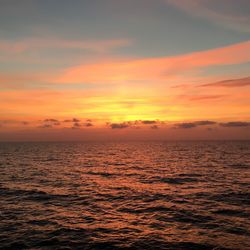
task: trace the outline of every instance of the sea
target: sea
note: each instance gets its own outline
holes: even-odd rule
[[[103,250],[172,249],[195,250],[250,249],[250,141],[150,141],[145,142],[0,142],[0,249],[82,249],[87,250],[94,249]]]

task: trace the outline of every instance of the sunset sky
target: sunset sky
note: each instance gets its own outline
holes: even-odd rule
[[[25,140],[75,140],[128,139],[250,139],[250,0],[84,0],[0,0],[0,141]]]

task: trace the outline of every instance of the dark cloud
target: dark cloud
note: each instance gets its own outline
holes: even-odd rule
[[[205,120],[203,121],[190,122],[184,123],[179,123],[174,125],[174,128],[186,129],[193,128],[200,126],[209,126],[217,124],[217,122],[213,121]],[[220,123],[219,124],[220,126],[225,127],[248,127],[250,126],[250,122],[242,121],[230,121],[232,122]],[[214,128],[209,127],[208,129],[211,131]]]
[[[118,129],[129,128],[127,127],[137,129],[141,127],[138,125],[156,125],[161,122],[157,120],[136,120],[134,121],[128,121],[120,123],[107,123],[107,125],[111,127],[113,129]],[[155,126],[154,128],[156,128]]]
[[[83,123],[78,122],[74,122],[71,128],[74,129],[79,129],[83,127],[90,127],[95,126],[93,124],[89,122]]]
[[[213,121],[206,120],[202,121],[197,121],[194,123],[198,126],[211,125],[217,124],[216,123],[218,122]]]
[[[71,118],[73,119],[67,119],[62,122],[64,122],[68,123],[69,122],[75,123],[76,122],[81,122],[81,120],[76,118]]]
[[[86,127],[90,127],[95,126],[90,122],[88,122],[83,125]]]
[[[59,126],[60,124],[59,120],[51,118],[49,119],[47,119],[43,120],[43,123],[47,125],[55,126]]]
[[[82,125],[78,122],[74,122],[73,126],[70,128],[74,129],[78,129],[82,127]]]
[[[193,128],[197,126],[195,123],[178,123],[180,124],[175,124],[175,128],[186,129]]]
[[[220,126],[225,127],[246,127],[250,126],[250,122],[237,121],[233,121],[233,122],[220,123]]]
[[[76,122],[75,123],[81,122],[81,120],[76,118],[74,118],[73,117],[72,122]]]
[[[153,120],[143,120],[139,122],[143,123],[141,124],[147,124],[145,125],[151,124],[155,124],[159,121]]]
[[[56,122],[60,122],[56,119],[52,119],[54,118],[50,119],[45,119],[44,122],[54,122],[52,123]]]
[[[200,120],[202,121],[189,122],[185,123],[181,123],[175,124],[175,128],[185,129],[194,128],[198,126],[202,126],[211,125],[217,124],[218,123],[214,121],[204,120]]]
[[[125,122],[121,123],[112,123],[108,125],[113,129],[122,129],[127,128],[131,125],[129,123]]]
[[[22,124],[25,125],[29,125],[29,122],[25,121],[22,121]]]
[[[200,85],[200,87],[241,87],[250,86],[250,77],[244,77],[246,78],[230,79],[216,82]]]

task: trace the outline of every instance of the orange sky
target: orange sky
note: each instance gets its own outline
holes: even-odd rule
[[[233,12],[233,7],[228,14],[214,6],[208,6],[202,1],[195,7],[202,12],[198,16],[185,5],[189,0],[180,6],[172,1],[157,1],[151,4],[152,13],[146,4],[141,10],[135,3],[135,11],[143,11],[142,16],[135,18],[129,11],[133,7],[124,3],[111,1],[113,6],[125,5],[120,17],[112,14],[110,9],[104,10],[94,22],[90,16],[88,20],[74,20],[69,18],[65,24],[71,30],[57,26],[56,20],[60,20],[66,10],[60,8],[56,16],[52,17],[48,10],[48,18],[45,24],[35,17],[33,23],[24,16],[26,9],[21,4],[14,7],[4,6],[9,10],[20,11],[15,21],[10,22],[10,29],[3,28],[0,44],[0,140],[65,140],[136,139],[250,139],[250,80],[249,73],[250,51],[250,31],[242,20],[249,20],[249,16],[242,10],[238,13]],[[47,10],[50,6],[37,4],[28,7]],[[143,21],[149,28],[144,34],[139,28]],[[126,21],[128,16],[135,21],[135,28]],[[188,34],[186,29],[182,31],[179,25],[189,25]],[[81,23],[91,23],[85,27],[85,31],[81,31]],[[110,29],[104,34],[101,25],[105,25]],[[159,33],[149,27],[153,25],[159,28]],[[45,18],[42,11],[37,13],[41,19]],[[158,7],[165,8],[165,14],[160,12]],[[205,35],[211,38],[199,42]],[[117,28],[112,26],[114,20],[117,21]],[[25,19],[29,24],[30,31],[25,24]],[[236,17],[233,23],[229,17]],[[179,17],[172,17],[174,12]],[[183,41],[178,40],[183,34]],[[85,7],[98,8],[90,5]]]

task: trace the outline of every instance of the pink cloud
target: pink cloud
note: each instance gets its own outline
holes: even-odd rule
[[[86,64],[69,68],[63,71],[62,74],[52,80],[53,82],[62,83],[67,83],[71,82],[78,83],[82,83],[86,82],[91,83],[115,83],[124,82],[147,81],[164,81],[174,76],[178,76],[181,74],[192,70],[209,66],[236,64],[246,63],[250,61],[250,40],[244,42],[220,48],[213,49],[205,51],[194,52],[187,54],[177,56],[156,58],[134,59],[116,61],[118,60],[112,60],[91,64]]]
[[[215,82],[201,85],[201,87],[243,87],[250,86],[250,77],[244,77],[246,78],[233,79],[229,79]]]
[[[220,99],[226,96],[224,95],[194,95],[196,96],[191,96],[190,95],[189,100],[194,101],[199,101],[215,99]]]
[[[80,40],[73,40],[53,39],[29,38],[31,39],[26,39],[14,41],[4,40],[0,40],[0,51],[12,53],[20,53],[33,50],[42,49],[54,48],[71,49],[82,49],[94,52],[98,52],[101,53],[109,51],[116,48],[129,46],[132,42],[131,40],[127,39],[102,40],[86,40],[88,41]]]

